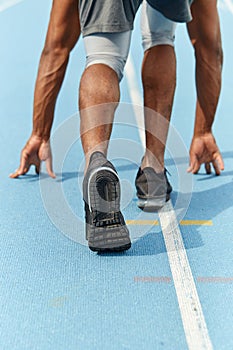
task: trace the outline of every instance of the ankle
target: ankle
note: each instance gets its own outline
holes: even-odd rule
[[[159,173],[164,171],[164,161],[160,161],[155,157],[149,157],[145,155],[142,160],[141,165],[141,169],[143,169],[147,167],[150,167],[154,169],[156,173]]]

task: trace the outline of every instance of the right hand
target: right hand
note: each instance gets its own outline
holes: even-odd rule
[[[192,173],[197,174],[200,168],[201,164],[205,164],[206,173],[209,174],[211,173],[211,162],[216,175],[219,175],[224,169],[224,164],[222,156],[214,138],[213,134],[210,132],[206,134],[201,136],[197,136],[193,137],[192,142],[190,148],[190,163],[189,167],[187,171]]]
[[[27,142],[21,153],[20,166],[14,172],[9,175],[10,178],[16,178],[27,173],[32,165],[34,165],[36,173],[40,174],[41,162],[45,160],[47,172],[50,177],[55,178],[56,176],[53,171],[52,162],[52,155],[51,151],[50,142],[44,140],[36,135],[32,135]]]

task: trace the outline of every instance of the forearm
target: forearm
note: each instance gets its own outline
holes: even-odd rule
[[[80,26],[77,0],[67,0],[61,1],[57,0],[53,0],[53,3],[51,13],[44,49],[41,56],[37,79],[35,87],[33,115],[33,134],[36,135],[46,141],[49,139],[54,117],[54,113],[57,97],[61,87],[64,77],[69,58],[69,54],[78,40],[80,33]]]
[[[33,134],[38,136],[46,141],[49,139],[54,117],[54,113],[57,97],[61,87],[63,81],[69,58],[69,54],[66,49],[58,53],[54,52],[51,55],[51,52],[47,53],[43,51],[41,56],[35,88],[34,96],[33,117]]]
[[[219,18],[217,8],[217,2],[212,0],[195,0],[192,4],[191,8],[193,19],[187,26],[190,39],[194,48],[196,65],[196,89],[197,93],[196,116],[194,135],[201,136],[210,132],[213,124],[218,103],[221,87],[221,78],[223,59]]]
[[[217,107],[221,88],[221,66],[215,62],[215,64],[206,62],[200,62],[199,63],[197,59],[196,75],[197,95],[196,114],[194,131],[194,135],[197,136],[203,135],[212,131],[212,126],[214,122]]]

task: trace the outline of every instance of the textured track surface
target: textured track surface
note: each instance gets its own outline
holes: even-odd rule
[[[123,212],[128,225],[133,243],[131,249],[123,253],[97,254],[89,250],[85,238],[83,203],[81,192],[83,173],[83,155],[79,138],[78,115],[74,119],[75,124],[65,132],[56,128],[77,111],[77,92],[85,57],[81,41],[73,52],[64,84],[57,104],[53,146],[56,181],[43,175],[39,180],[32,169],[28,175],[13,181],[7,177],[18,165],[20,151],[30,133],[34,83],[48,20],[51,2],[46,0],[36,1],[24,0],[14,6],[2,7],[8,1],[0,1],[0,43],[1,47],[0,84],[1,151],[0,164],[0,350],[21,350],[134,349],[162,349],[171,350],[188,348],[167,250],[157,215],[142,212],[137,208],[134,181],[142,153],[139,134],[135,126],[135,118],[129,106],[119,106],[109,151],[109,157],[114,163],[121,179]],[[191,200],[180,227],[181,234],[209,334],[214,350],[233,350],[232,326],[233,322],[233,265],[232,244],[233,190],[232,101],[233,92],[232,77],[232,64],[233,60],[232,37],[233,3],[229,0],[219,2],[224,54],[223,85],[214,131],[225,160],[225,170],[220,177],[206,176],[203,168],[197,176],[190,176],[193,185]],[[188,149],[191,139],[195,105],[194,59],[185,26],[178,27],[176,43],[177,61],[177,87],[173,115],[173,124]],[[180,187],[177,166],[185,170],[188,165],[188,156],[177,156],[173,160],[169,149],[166,158],[166,165],[172,176],[169,180],[174,188],[171,197],[173,205],[177,204]],[[131,47],[131,52],[135,69],[135,82],[140,83],[140,67],[142,55],[137,21]],[[126,76],[121,85],[122,102],[131,102]],[[180,204],[176,209],[177,216],[190,193],[182,192]],[[118,123],[123,120],[127,125]]]

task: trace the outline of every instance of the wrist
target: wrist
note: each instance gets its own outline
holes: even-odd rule
[[[204,136],[210,134],[212,134],[212,130],[213,120],[205,117],[204,118],[201,114],[197,116],[196,117],[194,129],[194,136],[197,137]]]
[[[52,120],[49,118],[39,118],[37,115],[33,117],[33,127],[32,134],[36,136],[42,140],[47,142],[49,140],[52,126]]]
[[[201,124],[203,125],[198,124],[196,126],[195,124],[194,133],[194,137],[199,137],[207,135],[212,134],[212,125],[207,125]]]
[[[31,136],[32,139],[33,137],[34,141],[40,142],[44,141],[47,142],[49,140],[50,136],[50,134],[43,133],[38,130],[35,130],[33,129]]]

